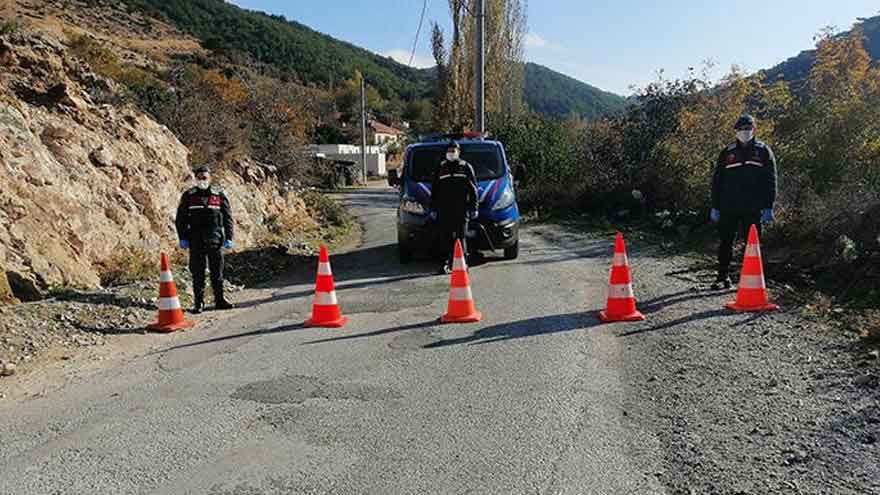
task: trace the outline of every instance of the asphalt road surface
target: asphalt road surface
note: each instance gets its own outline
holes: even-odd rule
[[[364,227],[364,243],[355,250],[331,256],[339,300],[351,323],[342,330],[302,328],[310,310],[315,267],[284,275],[266,298],[245,302],[222,326],[194,329],[170,346],[116,368],[84,378],[51,395],[2,410],[0,422],[0,494],[423,494],[647,494],[667,492],[662,479],[668,455],[656,434],[636,421],[639,404],[629,395],[627,355],[634,353],[621,333],[653,329],[647,324],[600,326],[595,312],[604,305],[612,247],[611,236],[582,236],[549,227],[531,227],[522,231],[520,259],[513,261],[491,260],[471,268],[472,290],[485,319],[477,325],[443,326],[436,324],[446,305],[449,277],[435,275],[435,263],[397,264],[393,215],[396,198],[391,190],[368,189],[344,196]],[[650,332],[632,338],[650,339]]]

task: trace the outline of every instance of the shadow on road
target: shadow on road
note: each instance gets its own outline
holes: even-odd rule
[[[261,329],[237,334],[229,335],[183,344],[160,350],[155,351],[150,354],[159,354],[182,349],[231,340],[249,337],[288,332],[308,328],[302,323],[298,324],[286,325],[265,329]]]
[[[337,291],[376,286],[425,277],[434,276],[437,265],[425,262],[403,265],[398,262],[396,243],[361,249],[330,256]],[[304,260],[298,268],[285,276],[262,286],[271,289],[300,285],[313,284],[316,278],[317,255],[310,260]],[[262,304],[308,296],[314,293],[312,288],[300,291],[278,293],[266,298],[236,303],[238,307],[247,308]],[[353,280],[353,282],[343,282],[346,280]]]
[[[640,311],[647,314],[652,314],[674,305],[685,302],[715,296],[717,293],[709,292],[701,292],[688,289],[675,293],[661,296],[641,302],[639,306]]]
[[[366,333],[329,338],[317,340],[304,343],[303,345],[309,345],[342,341],[365,338],[373,337],[386,334],[426,328],[435,326],[440,324],[438,319],[434,319],[426,322],[419,323],[389,328]]]
[[[660,325],[630,331],[620,334],[619,337],[624,337],[647,333],[668,329],[680,325],[696,321],[719,317],[730,314],[730,312],[724,309],[718,309],[708,310],[673,320]]]
[[[481,344],[496,343],[508,340],[564,332],[587,329],[601,325],[595,313],[585,313],[581,312],[562,315],[545,316],[491,326],[479,330],[468,336],[436,342],[423,346],[426,350],[465,344]]]

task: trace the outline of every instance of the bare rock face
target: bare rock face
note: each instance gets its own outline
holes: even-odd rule
[[[173,224],[176,207],[182,192],[191,186],[192,175],[188,163],[188,151],[170,131],[131,105],[94,104],[83,85],[100,79],[108,89],[116,84],[98,77],[68,54],[65,44],[56,33],[35,30],[0,39],[2,62],[0,73],[0,265],[6,271],[0,271],[0,299],[8,285],[18,299],[38,299],[46,288],[57,286],[95,287],[100,283],[96,265],[120,248],[133,248],[157,255],[177,244]],[[236,244],[242,248],[250,244],[269,216],[284,212],[305,211],[305,206],[295,195],[280,194],[277,179],[261,165],[245,159],[215,175],[231,200],[237,226]]]

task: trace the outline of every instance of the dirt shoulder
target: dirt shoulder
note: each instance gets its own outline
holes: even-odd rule
[[[230,312],[207,312],[200,315],[185,315],[196,323],[194,329],[172,334],[147,333],[146,326],[155,321],[157,314],[158,280],[132,283],[124,286],[95,291],[59,290],[46,300],[10,306],[0,306],[0,361],[13,364],[15,371],[13,376],[0,377],[0,402],[8,404],[41,396],[59,388],[69,381],[115,366],[183,339],[194,331],[209,334],[225,320],[249,308],[236,309]],[[269,299],[277,289],[279,279],[292,270],[305,269],[314,262],[315,238],[306,242],[297,236],[296,241],[287,245],[279,243],[227,254],[227,295],[232,302],[237,304]],[[184,265],[186,255],[178,253],[173,271],[182,306],[186,309],[192,305],[191,278]],[[336,230],[330,244],[333,251],[354,249],[361,242],[362,228],[356,223],[352,223],[345,230]],[[210,290],[206,304],[211,305]]]

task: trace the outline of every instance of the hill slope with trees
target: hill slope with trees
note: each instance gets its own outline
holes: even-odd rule
[[[817,58],[817,51],[813,49],[804,51],[769,69],[765,72],[766,80],[772,82],[781,78],[789,82],[796,82],[805,80],[809,75],[811,69]],[[874,61],[880,60],[880,16],[863,19],[861,24],[865,37],[864,42],[866,51]],[[839,33],[838,37],[844,37],[849,35],[850,31]]]
[[[525,73],[525,100],[530,109],[545,115],[564,118],[573,114],[589,120],[617,113],[623,110],[627,104],[627,100],[619,95],[604,91],[575,79],[534,63],[527,63]]]
[[[205,48],[228,53],[244,53],[259,62],[273,66],[298,82],[326,89],[337,86],[358,72],[364,73],[367,80],[385,99],[409,101],[433,97],[436,90],[437,70],[418,70],[354,45],[318,32],[300,23],[277,16],[243,9],[221,0],[123,0],[128,4],[145,12],[165,19],[183,31],[201,40]],[[595,118],[623,108],[624,99],[530,62],[526,67],[525,101],[533,110],[552,116],[565,117],[573,113],[588,118]]]

